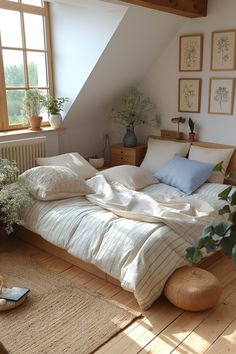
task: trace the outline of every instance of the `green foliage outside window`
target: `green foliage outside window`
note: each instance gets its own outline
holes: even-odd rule
[[[15,89],[13,90],[7,90],[7,103],[9,120],[9,124],[12,125],[23,124],[27,124],[28,120],[24,114],[23,107],[23,101],[25,93],[25,90],[21,89]],[[24,69],[23,64],[19,65],[11,65],[5,68],[5,81],[6,87],[12,87],[16,88],[24,85]],[[34,87],[38,87],[38,78],[37,65],[31,61],[28,65],[28,72],[31,82]]]

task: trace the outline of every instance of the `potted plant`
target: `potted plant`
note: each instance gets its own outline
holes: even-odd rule
[[[3,233],[10,234],[13,230],[13,224],[22,224],[22,221],[20,217],[20,213],[23,209],[31,200],[29,194],[21,183],[17,185],[12,182],[16,182],[19,171],[15,162],[5,159],[0,158],[0,172],[1,170],[0,179],[0,228]]]
[[[53,129],[59,129],[62,123],[62,117],[60,112],[63,111],[64,103],[68,101],[68,98],[66,97],[61,97],[57,98],[53,96],[47,96],[49,97],[44,97],[42,103],[45,108],[46,108],[48,113],[50,114],[49,119],[50,125],[51,125]]]
[[[194,141],[195,139],[195,134],[194,130],[195,126],[195,122],[190,118],[192,117],[189,117],[188,123],[190,130],[189,135],[189,139],[190,141]]]
[[[114,122],[126,126],[126,133],[123,139],[123,145],[126,147],[135,147],[137,144],[137,138],[134,131],[135,127],[141,124],[148,124],[156,127],[160,127],[160,117],[156,113],[156,106],[151,102],[149,97],[143,97],[143,95],[140,91],[135,88],[131,88],[127,94],[123,96],[120,102],[112,109],[111,118]]]
[[[98,157],[98,155],[96,154],[94,155],[93,156],[89,158],[89,163],[94,167],[98,169],[103,167],[104,165],[104,157]]]
[[[41,130],[42,115],[41,117],[40,114],[42,106],[42,101],[43,97],[40,93],[38,89],[30,89],[25,91],[25,93],[23,101],[23,105],[25,113],[27,116],[31,127],[30,129],[34,131],[38,131]]]

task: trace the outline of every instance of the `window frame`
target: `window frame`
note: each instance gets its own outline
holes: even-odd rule
[[[28,128],[30,124],[20,124],[10,125],[8,119],[8,118],[6,90],[30,89],[29,84],[27,65],[27,51],[36,52],[46,53],[47,58],[46,65],[46,69],[48,82],[48,86],[49,94],[52,95],[54,94],[53,80],[52,57],[51,38],[50,29],[49,8],[49,4],[47,1],[43,1],[43,6],[41,7],[21,3],[21,0],[17,0],[20,2],[13,2],[6,0],[0,0],[0,8],[8,10],[18,11],[20,12],[22,35],[22,48],[4,47],[1,44],[1,36],[0,39],[0,131],[15,130]],[[3,49],[20,50],[23,52],[25,83],[25,87],[6,88],[5,83],[4,73],[3,58]],[[31,49],[26,47],[25,34],[24,28],[23,13],[29,13],[44,16],[45,40],[46,48],[43,50]],[[50,122],[43,122],[42,126],[48,126]],[[38,87],[39,89],[42,87]]]

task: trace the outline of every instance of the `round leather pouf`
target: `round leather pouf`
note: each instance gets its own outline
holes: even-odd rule
[[[164,294],[169,301],[176,306],[182,309],[190,311],[200,311],[208,309],[214,307],[217,303],[220,297],[221,293],[221,289],[220,284],[218,280],[214,275],[207,271],[200,268],[188,266],[184,266],[176,270],[170,277],[166,283],[164,290]]]

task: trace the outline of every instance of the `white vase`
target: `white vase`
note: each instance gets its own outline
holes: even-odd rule
[[[50,124],[53,129],[59,129],[61,127],[62,121],[62,117],[60,113],[56,114],[50,114],[49,121]]]

